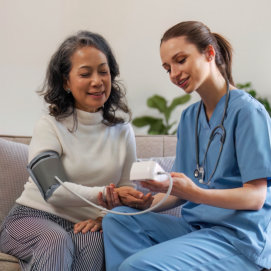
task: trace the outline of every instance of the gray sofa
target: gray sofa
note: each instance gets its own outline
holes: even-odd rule
[[[28,148],[27,144],[29,144],[31,137],[7,136],[0,136],[0,212],[0,225],[10,209],[13,205],[16,198],[21,194],[24,184],[28,178],[28,174],[26,170],[28,152]],[[137,152],[137,157],[143,159],[153,159],[160,163],[166,170],[171,167],[175,157],[176,137],[174,136],[136,136]],[[21,271],[17,258],[0,252],[0,271]],[[178,216],[180,212],[180,207],[179,207],[163,212]],[[265,269],[264,271],[269,271]]]
[[[28,153],[28,145],[30,141],[31,137],[7,136],[0,136],[0,212],[0,225],[14,203],[16,198],[21,194],[24,184],[27,180],[28,174],[26,169]],[[137,158],[147,159],[153,157],[164,167],[171,167],[175,154],[176,140],[176,136],[136,136],[137,150]],[[17,258],[0,252],[0,271],[14,271],[21,270]],[[178,215],[179,211],[177,208],[167,211],[173,215]],[[168,158],[161,158],[166,157]]]

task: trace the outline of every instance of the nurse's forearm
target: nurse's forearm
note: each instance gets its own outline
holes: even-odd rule
[[[156,209],[155,208],[155,212],[158,212],[167,210],[178,206],[184,203],[186,201],[174,196],[170,195],[166,201]],[[165,195],[165,193],[157,193],[154,197],[154,199],[152,203],[152,206],[156,205],[159,201],[160,202]]]
[[[266,196],[267,184],[267,179],[258,179],[245,183],[243,187],[239,188],[229,189],[198,189],[195,202],[214,206],[228,209],[245,210],[257,210],[261,209],[265,201]]]

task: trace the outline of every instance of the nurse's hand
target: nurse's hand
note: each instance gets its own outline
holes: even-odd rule
[[[176,196],[185,200],[193,201],[196,202],[197,196],[197,192],[198,194],[200,188],[189,178],[185,175],[186,174],[173,172],[172,171],[171,176],[173,180],[173,184],[171,194],[172,195]],[[151,180],[146,181],[140,183],[145,188],[152,190],[150,191],[166,193],[168,189],[170,181],[168,180],[167,180],[163,182],[159,182]]]
[[[141,192],[131,187],[127,186],[123,186],[123,187],[116,188],[113,190],[117,192],[122,204],[133,208],[140,209],[145,209],[151,206],[153,199],[153,197],[150,192],[145,195]]]

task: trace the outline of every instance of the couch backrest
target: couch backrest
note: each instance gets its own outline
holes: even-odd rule
[[[176,136],[172,135],[137,135],[136,137],[137,153],[137,157],[140,158],[160,157],[169,156],[175,156],[176,142],[177,141]],[[23,143],[28,144],[30,143],[31,137],[27,136],[16,136],[0,135],[0,139],[1,138],[11,141]]]

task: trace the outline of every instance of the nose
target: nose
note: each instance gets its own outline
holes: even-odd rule
[[[92,75],[91,82],[91,86],[96,87],[100,87],[102,84],[102,80],[101,76],[97,73],[95,73]]]
[[[171,67],[170,74],[170,78],[172,82],[176,82],[177,76],[178,78],[181,74],[181,72],[180,68],[175,65],[172,65]]]

